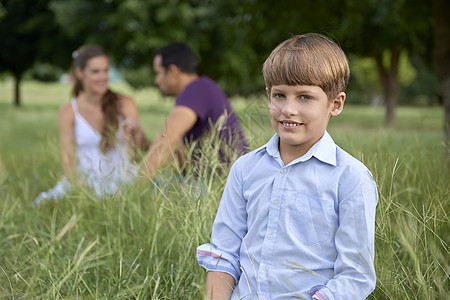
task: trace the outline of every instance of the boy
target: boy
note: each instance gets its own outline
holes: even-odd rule
[[[294,37],[280,44],[264,63],[263,71],[268,97],[268,104],[271,123],[276,133],[266,145],[239,158],[232,166],[212,230],[211,243],[197,247],[197,257],[199,264],[207,269],[206,294],[208,299],[343,299],[364,299],[374,290],[376,279],[373,263],[375,210],[378,199],[376,185],[368,169],[360,162],[336,146],[326,129],[330,117],[341,114],[346,96],[344,92],[349,79],[349,70],[347,58],[339,46],[324,36],[316,34],[308,34]]]

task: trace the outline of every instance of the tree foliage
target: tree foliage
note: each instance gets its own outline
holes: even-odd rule
[[[433,15],[436,22],[434,39],[435,37],[435,44],[434,59],[436,64],[436,68],[442,85],[443,93],[443,104],[445,112],[444,121],[444,126],[445,142],[447,149],[447,162],[450,166],[450,37],[450,20],[447,13],[450,11],[450,2],[447,0],[433,0]]]
[[[409,55],[416,53],[425,55],[430,53],[432,42],[432,24],[431,7],[429,1],[411,0],[370,0],[366,1],[349,0],[345,2],[345,14],[341,22],[340,35],[347,50],[360,56],[371,57],[375,61],[386,104],[386,124],[392,124],[395,120],[395,109],[397,102],[399,83],[398,73],[401,53],[405,52]]]
[[[293,35],[312,31],[325,34],[339,41],[349,57],[372,59],[378,73],[379,83],[387,105],[386,118],[388,123],[394,122],[399,86],[399,71],[403,57],[422,57],[431,66],[433,18],[431,12],[431,0],[420,1],[416,0],[311,0],[299,1],[279,0],[275,2],[267,0],[107,0],[100,1],[82,0],[37,0],[31,4],[24,0],[4,1],[5,18],[0,22],[0,33],[15,41],[10,48],[21,48],[24,53],[1,51],[10,55],[9,59],[22,66],[15,73],[22,73],[35,59],[47,61],[51,58],[54,64],[65,68],[70,60],[70,53],[83,43],[96,43],[104,47],[130,84],[139,88],[153,84],[152,60],[155,49],[173,41],[186,41],[200,57],[200,72],[218,81],[228,94],[248,94],[263,90],[261,68],[263,61],[278,43]],[[12,27],[12,6],[20,7],[20,19]],[[46,15],[33,8],[40,5]],[[364,81],[360,76],[358,85],[363,88]],[[12,69],[2,63],[1,70]],[[18,28],[13,34],[7,28]],[[25,32],[33,36],[26,39]],[[35,53],[38,48],[40,55]],[[52,53],[56,49],[62,50]]]
[[[62,65],[71,61],[66,58],[65,50],[69,40],[60,34],[59,27],[56,23],[52,12],[48,8],[48,4],[49,0],[37,0],[33,1],[21,0],[4,0],[2,4],[3,6],[4,16],[0,21],[0,38],[1,42],[0,53],[0,72],[9,72],[13,75],[15,83],[14,94],[14,102],[16,106],[20,106],[20,83],[25,72],[32,67],[37,60]]]
[[[240,92],[253,90],[259,74],[251,70],[259,63],[255,50],[246,42],[251,33],[248,24],[248,18],[238,1],[180,0],[164,1],[160,0],[146,1],[132,0],[116,1],[112,0],[99,3],[93,3],[87,0],[54,0],[51,6],[55,12],[62,27],[68,34],[76,36],[83,34],[86,38],[86,42],[101,44],[113,57],[117,65],[124,73],[127,79],[133,79],[129,82],[136,87],[148,85],[153,82],[153,75],[151,71],[153,55],[155,50],[170,42],[177,41],[186,41],[198,55],[201,61],[200,72],[216,79],[228,92]],[[92,17],[88,18],[74,28],[73,23],[90,13]]]

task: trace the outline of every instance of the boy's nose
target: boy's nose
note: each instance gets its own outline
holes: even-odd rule
[[[286,116],[296,115],[295,101],[291,99],[286,99],[283,106],[281,110],[281,113]]]

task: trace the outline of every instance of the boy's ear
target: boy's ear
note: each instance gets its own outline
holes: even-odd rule
[[[331,112],[331,116],[335,116],[339,115],[342,111],[344,106],[345,98],[346,100],[346,95],[344,92],[340,92],[335,98],[332,102]]]
[[[265,90],[268,96],[269,102],[270,100],[270,90],[267,86],[265,89]]]

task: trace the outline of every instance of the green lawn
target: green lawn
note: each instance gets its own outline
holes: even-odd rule
[[[210,176],[204,173],[206,189],[203,195],[194,192],[189,184],[183,184],[166,174],[169,185],[153,190],[145,181],[98,202],[89,191],[80,188],[60,202],[49,202],[32,208],[31,203],[38,193],[51,188],[62,175],[58,145],[57,113],[59,107],[70,98],[70,85],[25,82],[22,87],[23,105],[20,109],[12,106],[12,81],[0,81],[0,154],[3,166],[0,170],[0,299],[75,299],[202,299],[205,273],[196,263],[195,250],[198,245],[209,241],[211,227],[227,174]],[[449,294],[449,169],[445,156],[442,127],[443,111],[441,107],[398,107],[396,125],[390,128],[384,127],[384,109],[352,105],[350,99],[343,113],[330,121],[329,132],[341,147],[365,163],[374,174],[379,190],[376,225],[376,252],[377,288],[368,299],[445,299]],[[243,124],[250,147],[255,148],[266,142],[273,133],[267,115],[266,100],[262,94],[248,99],[232,99],[232,104]],[[138,103],[142,123],[148,137],[155,137],[173,104],[173,99],[163,98],[155,88],[136,92],[125,85],[113,85],[114,89],[133,96]]]

